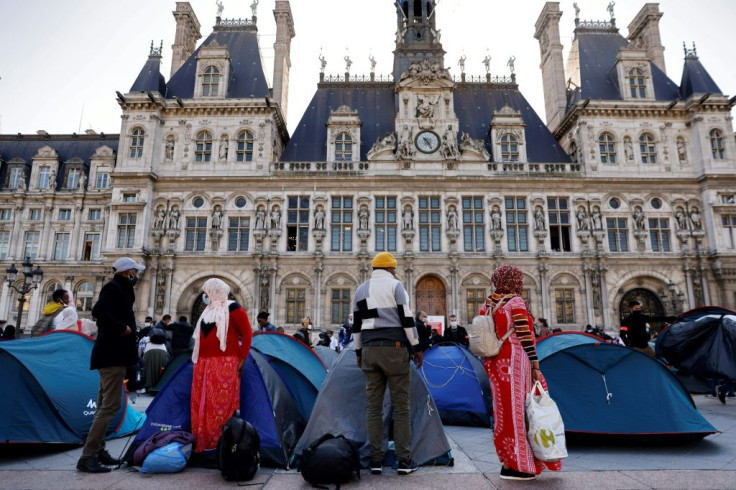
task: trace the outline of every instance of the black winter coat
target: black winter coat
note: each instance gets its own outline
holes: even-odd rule
[[[92,314],[96,321],[98,329],[98,334],[92,351],[90,367],[91,370],[110,367],[134,365],[138,362],[136,323],[133,309],[135,298],[133,287],[128,279],[116,274],[101,290],[97,303],[93,306]],[[123,336],[126,327],[131,327],[131,335]]]

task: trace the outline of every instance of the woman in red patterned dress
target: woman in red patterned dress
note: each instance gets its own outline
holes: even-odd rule
[[[507,339],[496,357],[483,359],[483,364],[492,386],[494,417],[494,443],[498,457],[503,466],[500,475],[502,479],[532,480],[545,469],[556,471],[561,470],[561,462],[543,462],[535,458],[526,437],[525,414],[525,399],[535,381],[540,380],[546,389],[546,384],[540,371],[536,353],[532,318],[521,296],[523,288],[523,274],[519,269],[510,265],[502,265],[493,272],[492,279],[495,291],[489,296],[480,312],[481,315],[492,315],[498,337],[502,337],[511,327],[515,331]]]
[[[252,338],[252,328],[245,310],[236,302],[228,300],[230,289],[223,281],[213,278],[204,282],[203,289],[209,301],[196,326],[193,336],[195,341],[192,359],[194,366],[191,397],[191,418],[192,432],[195,436],[194,451],[198,452],[215,449],[224,424],[239,407],[241,373],[250,349]]]

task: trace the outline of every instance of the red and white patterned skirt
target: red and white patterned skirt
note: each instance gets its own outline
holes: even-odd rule
[[[195,437],[194,452],[200,452],[216,448],[224,424],[239,407],[240,391],[240,378],[237,373],[239,358],[235,356],[226,357],[200,357],[194,366],[191,397],[191,420],[192,432]]]

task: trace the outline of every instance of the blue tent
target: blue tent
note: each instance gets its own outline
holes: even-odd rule
[[[338,354],[335,350],[323,345],[319,345],[314,347],[315,352],[320,358],[329,371],[332,367],[338,358]]]
[[[490,427],[492,412],[492,403],[489,379],[485,372],[481,361],[462,345],[451,343],[442,343],[424,352],[424,363],[418,371],[424,379],[438,409],[443,423],[449,425],[462,425]]]
[[[540,361],[540,367],[547,381],[550,393],[559,407],[567,433],[626,436],[641,436],[654,439],[687,439],[700,438],[718,431],[698,413],[690,395],[680,382],[663,364],[651,357],[624,346],[602,343],[588,343],[565,348],[549,355]]]
[[[565,332],[559,332],[543,338],[537,341],[537,356],[540,361],[545,358],[554,353],[571,346],[604,342],[604,340],[596,336],[583,332],[578,332],[569,331]]]
[[[91,353],[94,341],[91,337],[72,331],[56,331],[34,338],[0,342],[0,370],[3,376],[3,396],[0,405],[0,443],[54,443],[83,444],[93,421],[98,397],[99,373],[89,369]],[[121,396],[122,408],[108,426],[108,438],[124,436],[134,432],[143,424],[144,414],[138,412],[127,403],[127,395],[123,389]]]

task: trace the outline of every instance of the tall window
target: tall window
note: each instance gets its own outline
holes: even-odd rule
[[[305,315],[305,307],[306,289],[302,288],[288,288],[286,291],[286,320],[287,324],[298,324]]]
[[[484,241],[484,215],[483,198],[479,196],[463,196],[462,201],[463,233],[464,251],[469,252],[480,252],[485,250]]]
[[[38,252],[40,240],[40,232],[34,231],[28,231],[25,235],[23,257],[28,258],[32,261],[36,259]]]
[[[69,250],[70,233],[56,233],[55,237],[54,248],[54,254],[53,256],[55,261],[62,261],[67,259]]]
[[[440,198],[437,196],[426,197],[428,196],[419,197],[419,228],[420,250],[424,252],[430,251],[434,252],[441,251],[441,221]]]
[[[574,309],[575,305],[574,300],[574,289],[570,288],[563,289],[556,289],[555,292],[556,319],[558,324],[571,324],[575,323]]]
[[[109,184],[109,180],[110,174],[106,172],[98,172],[96,175],[95,187],[99,189],[101,189],[108,188]]]
[[[98,208],[93,208],[88,210],[88,220],[91,221],[100,221],[102,218],[102,210]]]
[[[202,251],[205,249],[207,225],[207,217],[194,217],[186,219],[185,238],[185,250],[190,251]]]
[[[65,184],[66,189],[77,189],[79,188],[81,172],[82,172],[80,168],[69,168],[67,171],[66,182],[66,186]]]
[[[41,167],[39,171],[38,188],[41,189],[50,189],[50,183],[51,167]]]
[[[353,145],[351,136],[347,133],[341,133],[336,136],[335,142],[335,161],[351,161],[353,152]]]
[[[70,221],[72,218],[72,209],[68,208],[64,208],[59,210],[59,220],[62,221]]]
[[[736,215],[722,215],[722,220],[724,243],[727,248],[732,249],[736,249]]]
[[[197,134],[196,138],[195,159],[196,162],[210,162],[212,154],[212,134],[208,131],[202,131]]]
[[[634,68],[629,71],[627,76],[630,93],[631,98],[646,98],[646,85],[645,78],[644,74],[642,70],[638,68]]]
[[[12,219],[12,209],[6,208],[2,208],[4,209],[0,209],[0,221],[8,221]]]
[[[466,317],[469,323],[475,316],[477,316],[484,303],[487,296],[487,291],[483,288],[468,288],[466,291]]]
[[[85,233],[84,241],[83,258],[84,261],[98,260],[100,257],[100,253],[101,233]]]
[[[247,251],[249,244],[250,222],[250,217],[235,217],[229,219],[228,238],[228,251]]]
[[[129,152],[130,158],[141,158],[143,153],[143,149],[144,143],[145,133],[143,128],[137,127],[132,130],[131,135],[130,151]]]
[[[236,159],[238,162],[249,161],[253,161],[253,140],[254,142],[253,134],[249,131],[246,130],[239,133],[237,138],[237,142]]]
[[[599,147],[600,157],[601,163],[616,164],[616,156],[615,139],[611,133],[606,132],[601,134],[599,138]]]
[[[94,291],[94,285],[90,282],[82,282],[78,287],[74,296],[77,310],[84,312],[91,312],[92,307],[93,303]]]
[[[135,232],[137,217],[137,213],[121,213],[119,217],[118,227],[117,248],[133,248],[135,241]]]
[[[331,222],[331,251],[352,251],[353,214],[353,197],[332,197]]]
[[[309,202],[309,197],[305,196],[288,196],[287,227],[287,251],[308,251],[308,232],[310,215]]]
[[[395,196],[377,196],[375,199],[375,248],[377,252],[384,251],[388,251],[392,252],[397,250],[397,200]]]
[[[9,168],[9,174],[8,185],[9,189],[16,189],[20,187],[22,182],[25,175],[23,167],[16,167]]]
[[[710,143],[712,154],[714,159],[724,159],[725,150],[721,131],[717,129],[710,130]]]
[[[548,200],[548,213],[551,250],[558,252],[567,252],[571,251],[571,237],[570,214],[567,198],[557,197],[550,197]]]
[[[640,146],[641,162],[647,164],[645,163],[655,164],[657,159],[656,144],[653,136],[649,133],[645,133],[640,136],[639,141]]]
[[[207,97],[213,97],[218,95],[219,81],[220,77],[220,73],[218,69],[214,66],[210,66],[205,69],[203,76],[202,83],[202,96]]]
[[[331,324],[342,324],[346,319],[348,314],[351,313],[351,302],[350,289],[346,288],[334,289],[333,287],[331,297]]]
[[[511,134],[507,133],[501,136],[501,160],[508,162],[515,162],[519,160],[519,154],[518,141],[516,137]]]
[[[505,208],[507,231],[507,243],[509,252],[525,252],[529,250],[528,241],[528,227],[526,203],[525,198],[521,197],[505,197]]]
[[[9,247],[10,231],[0,231],[0,260],[6,259],[9,251]]]
[[[670,238],[669,219],[665,218],[652,218],[648,219],[652,250],[656,252],[667,252],[671,251]]]
[[[33,209],[29,209],[29,213],[28,217],[29,221],[40,221],[42,218],[42,209],[38,208],[31,208]]]
[[[627,218],[606,218],[609,247],[611,252],[628,252],[628,233]]]

